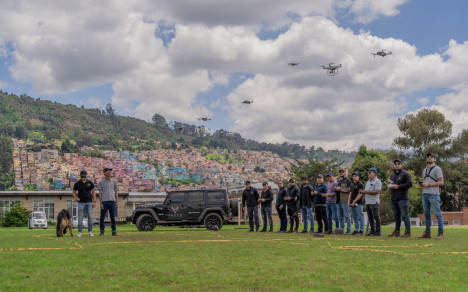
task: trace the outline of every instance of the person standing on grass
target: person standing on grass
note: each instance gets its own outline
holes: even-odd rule
[[[369,168],[368,171],[368,176],[369,180],[366,182],[365,188],[362,192],[362,194],[365,194],[366,206],[366,210],[371,228],[370,234],[366,234],[366,236],[381,236],[381,230],[380,207],[380,194],[382,186],[381,181],[377,177],[377,168]]]
[[[411,175],[409,172],[403,169],[403,165],[401,160],[395,158],[394,163],[394,170],[390,177],[390,182],[389,187],[391,194],[391,204],[393,212],[395,219],[395,230],[387,237],[393,237],[400,236],[400,229],[402,218],[405,226],[405,234],[401,237],[411,237],[411,226],[409,216],[409,197],[408,190],[413,186]]]
[[[318,228],[317,233],[322,233],[324,230],[326,234],[329,229],[326,208],[327,185],[324,181],[323,175],[319,174],[317,176],[317,182],[313,188],[312,193],[315,207],[315,211],[316,219],[318,224]],[[325,224],[325,229],[322,228]]]
[[[339,228],[344,229],[345,219],[346,221],[347,228],[345,235],[351,235],[351,221],[350,212],[348,204],[349,198],[351,191],[351,186],[352,182],[346,175],[346,171],[343,167],[339,171],[340,178],[338,182],[338,186],[334,190],[339,191],[340,195],[340,201],[341,202],[337,203],[339,223]]]
[[[281,233],[287,232],[287,225],[286,204],[284,200],[284,199],[287,195],[287,191],[288,191],[284,186],[283,181],[279,181],[278,184],[279,190],[278,188],[276,199],[276,208],[278,215],[280,219],[280,230],[277,232],[283,232]]]
[[[326,211],[328,219],[328,224],[329,228],[328,232],[325,233],[330,234],[334,233],[333,232],[333,222],[332,218],[336,219],[335,220],[335,222],[338,226],[337,206],[336,202],[337,198],[336,199],[335,189],[338,185],[338,183],[333,173],[329,172],[327,175],[328,182],[327,186],[326,205],[327,210]]]
[[[242,197],[242,204],[245,214],[245,207],[247,204],[247,212],[249,219],[249,225],[250,227],[249,232],[254,232],[254,219],[255,221],[256,232],[260,231],[259,230],[259,219],[258,215],[259,201],[259,195],[257,189],[251,186],[251,183],[248,179],[245,183],[246,187],[243,192]]]
[[[287,207],[287,212],[289,216],[290,220],[290,228],[289,232],[292,233],[297,233],[298,231],[299,220],[298,215],[298,207],[297,203],[299,198],[299,188],[296,186],[295,181],[292,177],[289,181],[290,186],[288,190],[288,194],[285,198],[284,200],[286,201]],[[294,229],[293,230],[294,224],[295,223],[296,224]]]
[[[101,211],[100,214],[100,236],[104,236],[105,226],[104,220],[108,210],[111,222],[112,236],[117,236],[115,217],[116,215],[116,210],[118,207],[118,185],[116,181],[111,178],[112,172],[112,168],[104,168],[103,173],[104,171],[105,178],[101,180],[98,184]]]
[[[267,220],[268,220],[270,227],[269,232],[273,232],[273,228],[272,209],[273,194],[270,187],[269,188],[268,183],[269,182],[265,181],[262,183],[263,189],[262,188],[261,199],[260,197],[259,201],[261,204],[261,211],[263,222],[263,228],[260,232],[266,232],[267,230]]]
[[[435,239],[444,239],[444,230],[443,219],[442,214],[440,208],[440,194],[439,187],[444,185],[443,173],[441,168],[436,165],[436,156],[430,152],[426,157],[427,159],[427,167],[423,171],[422,175],[424,180],[418,183],[423,189],[423,199],[422,197],[425,218],[426,224],[426,229],[423,235],[418,238],[431,238],[431,225],[432,221],[431,214],[431,209],[432,209],[437,219],[438,223],[438,235]]]
[[[351,193],[348,199],[348,204],[351,209],[352,215],[354,222],[355,228],[352,235],[363,235],[364,231],[363,203],[362,196],[362,190],[364,189],[364,185],[360,181],[360,176],[358,172],[353,172],[352,176],[353,180],[351,187]]]
[[[84,169],[80,173],[80,179],[75,183],[73,188],[72,195],[78,203],[78,237],[82,237],[83,217],[85,211],[88,219],[88,233],[90,237],[94,236],[92,231],[93,223],[93,209],[96,204],[96,195],[93,182],[87,179],[87,173]]]
[[[308,177],[302,177],[302,184],[300,190],[300,199],[299,199],[302,216],[304,227],[304,228],[301,233],[307,233],[308,231],[308,222],[310,219],[311,227],[310,232],[314,232],[314,222],[313,205],[312,188],[309,184],[307,178]]]

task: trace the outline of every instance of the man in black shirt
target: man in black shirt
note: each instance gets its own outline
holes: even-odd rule
[[[363,235],[364,231],[364,219],[363,215],[362,192],[363,188],[364,190],[364,185],[360,181],[360,176],[358,172],[354,172],[352,175],[353,181],[351,185],[351,193],[348,199],[348,204],[351,208],[352,216],[354,221],[355,229],[352,235]]]
[[[308,181],[307,177],[302,177],[302,184],[300,190],[300,199],[299,199],[302,216],[304,226],[304,230],[300,233],[307,233],[308,231],[308,221],[310,221],[311,225],[310,232],[313,233],[314,229],[314,222],[313,205],[312,188],[308,183]]]
[[[246,187],[243,192],[242,197],[242,205],[244,209],[244,213],[245,211],[245,206],[247,203],[247,209],[249,220],[249,224],[250,228],[249,232],[253,232],[254,230],[254,219],[257,233],[259,230],[259,219],[258,215],[259,201],[259,195],[257,190],[253,187],[251,187],[251,185],[250,181],[246,181]]]
[[[266,232],[267,230],[267,221],[269,222],[270,226],[269,232],[273,232],[273,228],[272,209],[271,205],[273,200],[273,194],[270,187],[269,188],[268,183],[269,182],[265,181],[262,183],[263,189],[262,188],[261,199],[260,197],[259,201],[261,204],[261,211],[263,223],[263,227],[262,232]]]
[[[78,237],[81,237],[82,233],[84,211],[86,211],[87,216],[88,220],[88,230],[89,236],[94,236],[92,232],[93,220],[93,209],[96,203],[96,196],[93,182],[87,179],[87,173],[84,169],[80,173],[80,180],[75,183],[73,189],[72,195],[78,203]]]
[[[411,174],[407,171],[403,169],[403,165],[401,159],[394,159],[394,172],[392,172],[390,179],[390,183],[388,187],[391,193],[391,204],[395,219],[395,228],[393,232],[387,236],[391,237],[395,237],[400,236],[400,232],[401,220],[403,219],[405,226],[405,232],[403,237],[411,237],[411,233],[410,230],[411,228],[409,216],[409,190],[412,186],[412,179]]]
[[[292,177],[289,181],[290,186],[288,191],[288,195],[286,196],[284,200],[286,201],[287,207],[287,212],[290,218],[290,228],[289,232],[292,233],[297,233],[298,231],[299,220],[298,215],[298,207],[297,205],[299,197],[299,188],[295,185],[295,181]],[[294,225],[294,221],[296,223],[295,228],[296,229],[293,229]]]
[[[278,184],[279,189],[278,189],[277,193],[276,202],[276,209],[278,213],[278,215],[280,219],[280,230],[277,232],[287,232],[287,224],[286,205],[284,199],[287,195],[288,191],[283,185],[283,181],[279,181]]]

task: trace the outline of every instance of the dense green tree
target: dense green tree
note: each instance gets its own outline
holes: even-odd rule
[[[12,170],[13,162],[13,144],[11,138],[9,138],[5,136],[0,136],[0,172],[3,173],[7,173],[11,171]]]
[[[152,122],[153,122],[155,126],[159,127],[166,126],[166,119],[162,115],[155,113],[152,118]]]
[[[295,181],[300,181],[303,176],[309,178],[311,184],[314,184],[318,174],[322,174],[325,177],[328,172],[333,172],[336,176],[340,167],[341,163],[333,159],[321,162],[313,159],[309,156],[307,163],[299,160],[295,160],[295,163],[291,164],[290,168],[288,170],[289,175],[297,180]]]

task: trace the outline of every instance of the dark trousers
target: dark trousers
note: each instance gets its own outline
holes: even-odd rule
[[[323,225],[325,225],[325,232],[329,231],[329,226],[327,216],[326,206],[325,205],[323,206],[315,206],[315,212],[316,218],[318,225],[318,231],[316,232],[320,233],[323,232]]]
[[[276,206],[276,208],[278,215],[280,219],[280,231],[287,231],[287,225],[288,221],[287,220],[286,207],[284,204],[283,207],[280,211],[279,206]]]
[[[296,226],[294,230],[298,231],[299,221],[298,213],[298,209],[297,205],[288,205],[287,208],[287,212],[290,219],[290,230],[293,230],[294,224],[295,221],[295,226]]]
[[[371,227],[371,229],[370,233],[381,235],[381,222],[379,210],[379,203],[374,204],[366,205],[366,209],[368,217],[369,222]]]
[[[104,201],[103,204],[103,209],[101,209],[100,216],[100,233],[104,233],[105,228],[105,224],[104,220],[107,212],[108,210],[111,222],[111,226],[112,232],[116,232],[116,228],[115,215],[116,215],[115,202],[113,201]]]
[[[267,220],[269,223],[270,227],[270,231],[273,231],[273,226],[272,211],[272,207],[262,207],[261,210],[262,217],[263,223],[263,230],[267,230]]]
[[[259,222],[258,210],[257,206],[253,207],[247,207],[247,211],[248,213],[250,230],[253,230],[254,228],[254,219],[255,221],[256,230],[258,230],[260,225]]]

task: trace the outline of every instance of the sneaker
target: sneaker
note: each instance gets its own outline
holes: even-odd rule
[[[348,231],[344,234],[347,235],[352,235],[351,231]]]
[[[263,229],[259,232],[266,232],[268,230],[265,229]]]
[[[325,234],[333,234],[333,231],[331,230],[327,231],[326,230]]]
[[[93,237],[94,235],[90,230],[89,235],[89,237]]]
[[[100,233],[100,236],[104,236],[104,232],[102,230]]]
[[[301,231],[301,233],[307,233],[307,230],[303,229],[305,230]]]
[[[115,231],[116,232],[112,232],[112,236],[118,236],[117,232]]]
[[[353,235],[360,234],[360,232],[355,230],[350,234]]]
[[[255,230],[251,229],[246,232],[253,232]]]
[[[82,235],[81,231],[80,233],[79,231],[77,237],[81,237]]]

